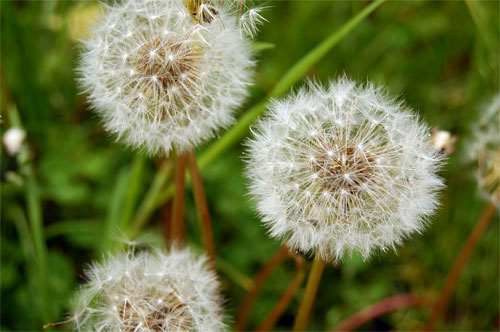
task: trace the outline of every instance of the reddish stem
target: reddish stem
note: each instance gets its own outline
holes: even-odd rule
[[[215,247],[214,243],[210,217],[208,206],[204,189],[199,169],[197,163],[195,154],[193,150],[188,152],[188,166],[191,176],[196,207],[200,224],[203,245],[210,259],[215,267]]]
[[[378,317],[396,310],[403,308],[417,306],[423,306],[428,305],[429,301],[427,299],[410,294],[402,294],[387,298],[359,311],[342,322],[330,330],[330,332],[337,331],[350,331]]]
[[[185,190],[185,172],[186,168],[187,158],[186,154],[180,154],[177,159],[175,173],[174,178],[175,188],[175,192],[173,200],[171,226],[170,234],[173,241],[180,243],[182,243],[184,239],[185,230],[184,219],[184,212]]]
[[[163,221],[163,234],[165,238],[167,243],[170,243],[172,239],[171,231],[172,217],[172,201],[168,200],[163,206],[161,210],[161,213]]]
[[[255,282],[252,288],[248,293],[243,302],[238,312],[236,319],[235,330],[238,331],[243,331],[251,308],[257,297],[262,287],[269,276],[274,269],[283,261],[287,258],[288,254],[288,249],[283,246],[275,255],[259,272],[255,280]]]
[[[301,285],[305,275],[305,271],[303,267],[304,260],[302,256],[291,252],[288,254],[295,260],[296,272],[294,278],[290,281],[289,285],[285,291],[282,296],[273,309],[262,323],[258,327],[255,331],[267,331],[276,323],[288,306],[293,297],[300,286]]]
[[[427,324],[426,331],[432,331],[436,323],[447,307],[452,294],[455,288],[461,273],[477,243],[483,233],[492,220],[497,208],[494,203],[490,202],[485,209],[482,215],[471,232],[467,241],[459,255],[456,259],[452,268],[447,278],[439,298],[435,305],[430,318]]]

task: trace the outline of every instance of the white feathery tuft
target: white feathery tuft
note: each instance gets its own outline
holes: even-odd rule
[[[172,249],[166,254],[159,250],[153,252],[145,251],[138,254],[127,252],[109,256],[103,263],[93,263],[86,271],[87,282],[80,291],[75,300],[72,321],[76,331],[134,331],[138,332],[155,331],[221,331],[226,329],[222,320],[219,284],[214,273],[205,257],[197,258],[187,249]]]
[[[274,101],[270,107],[268,117],[260,121],[254,131],[254,138],[248,142],[247,172],[251,183],[251,191],[257,202],[257,208],[269,229],[271,237],[283,238],[289,246],[297,250],[313,253],[330,262],[342,259],[345,253],[357,251],[367,258],[375,251],[393,248],[414,232],[421,232],[425,227],[427,218],[438,206],[437,193],[444,183],[438,176],[443,157],[434,150],[429,141],[429,128],[421,123],[402,103],[388,98],[382,91],[371,84],[361,87],[346,78],[342,78],[324,87],[313,82],[287,98]]]
[[[106,7],[99,24],[94,27],[91,38],[83,42],[83,50],[78,68],[79,80],[92,106],[103,119],[106,129],[130,146],[146,150],[149,154],[166,155],[174,148],[180,151],[188,149],[212,137],[220,130],[233,122],[233,113],[248,94],[247,88],[251,83],[251,77],[255,64],[248,40],[243,34],[236,14],[217,2],[201,2],[193,11],[188,9],[181,0],[126,0],[120,4]]]
[[[263,17],[261,13],[267,8],[259,5],[259,7],[250,8],[241,15],[239,19],[239,23],[242,33],[251,38],[255,37],[255,36],[259,31],[259,26],[268,21]]]

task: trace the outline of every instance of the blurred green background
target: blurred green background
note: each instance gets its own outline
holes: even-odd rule
[[[16,108],[26,129],[29,148],[18,159],[1,152],[1,330],[41,330],[44,323],[60,321],[68,311],[72,295],[78,287],[86,263],[101,256],[109,245],[109,234],[118,239],[121,233],[112,231],[119,225],[126,226],[149,187],[157,168],[157,161],[140,155],[119,144],[103,130],[98,118],[87,109],[85,98],[76,87],[74,70],[78,55],[78,38],[84,37],[86,24],[97,11],[98,3],[87,1],[1,1],[1,79],[2,135],[14,120],[8,113]],[[406,292],[437,298],[449,269],[487,203],[479,196],[474,175],[474,165],[466,162],[466,148],[471,126],[478,117],[481,104],[491,99],[499,90],[499,1],[389,1],[364,20],[307,74],[324,81],[344,73],[359,81],[369,80],[385,85],[390,92],[400,96],[432,126],[436,125],[458,136],[457,152],[451,155],[443,172],[448,187],[442,193],[442,204],[425,234],[415,236],[397,251],[365,261],[355,255],[336,267],[326,267],[309,325],[310,330],[325,331],[360,309],[389,296]],[[250,200],[243,175],[242,146],[237,145],[202,170],[212,218],[228,315],[234,317],[246,293],[244,288],[259,269],[281,247],[278,242],[267,237]],[[367,5],[369,1],[268,1],[264,15],[268,20],[256,39],[276,46],[261,52],[251,97],[240,113],[265,96],[290,66]],[[499,330],[499,225],[496,219],[481,239],[462,275],[447,312],[436,328],[444,330]],[[248,329],[254,328],[263,320],[284,291],[295,270],[292,262],[286,262],[273,274],[251,312]],[[362,326],[364,330],[414,330],[422,327],[430,312],[428,308],[410,308],[391,313]],[[189,186],[186,210],[189,243],[201,248],[197,218]],[[301,289],[274,329],[289,330],[300,299]],[[150,218],[146,230],[160,242],[162,213],[160,209]],[[32,224],[39,214],[43,217],[44,240],[37,243]],[[36,253],[47,245],[47,266],[40,266]],[[46,268],[48,280],[38,272]],[[64,325],[55,329],[70,329]]]

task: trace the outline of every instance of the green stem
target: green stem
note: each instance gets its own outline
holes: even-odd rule
[[[20,160],[25,160],[24,164],[20,165],[23,173],[26,177],[26,184],[25,197],[27,205],[28,219],[30,224],[33,241],[38,272],[38,284],[40,295],[42,319],[49,320],[48,303],[48,289],[47,248],[44,234],[42,208],[38,185],[34,169],[31,160],[28,155]],[[22,128],[23,126],[16,106],[12,104],[9,108],[9,118],[12,126]],[[29,154],[29,150],[26,149],[20,153]]]
[[[173,168],[173,163],[169,160],[165,160],[156,174],[152,184],[144,199],[141,204],[128,232],[128,238],[133,239],[152,214],[154,210],[158,205],[156,204],[157,198],[160,194],[162,189],[170,176],[171,176]]]
[[[145,156],[142,154],[140,154],[135,156],[128,185],[127,192],[125,198],[125,202],[123,205],[123,211],[119,225],[121,230],[128,225],[134,210],[136,204],[140,189],[140,185],[142,181],[143,174],[145,162]]]
[[[202,153],[198,159],[199,168],[202,169],[220,155],[242,139],[248,132],[250,126],[258,116],[263,113],[270,101],[269,97],[278,97],[284,93],[294,84],[304,76],[310,68],[318,62],[353,29],[365,18],[387,0],[377,0],[369,5],[348,21],[338,30],[334,32],[297,62],[294,66],[287,71],[272,90],[269,95],[260,101],[241,116],[237,123],[220,138],[214,142]],[[152,210],[159,207],[167,200],[171,198],[174,192],[172,184],[164,189],[153,193],[153,187],[148,194],[148,199],[152,199],[152,204],[148,205]],[[145,211],[145,215],[149,216],[152,211]],[[141,220],[140,227],[145,221]],[[157,174],[157,178],[163,175]]]
[[[307,325],[314,300],[316,296],[317,291],[321,278],[325,263],[319,256],[316,256],[312,267],[309,275],[305,291],[294,323],[293,331],[304,331]]]
[[[377,0],[369,5],[347,22],[338,30],[327,37],[324,41],[309,52],[294,65],[280,80],[273,89],[270,94],[271,97],[277,97],[281,95],[306,74],[306,72],[330,51],[335,46],[355,27],[365,18],[370,14],[386,0]]]

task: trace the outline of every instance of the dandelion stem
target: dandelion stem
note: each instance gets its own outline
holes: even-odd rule
[[[210,216],[205,193],[199,169],[197,163],[195,154],[193,150],[192,150],[187,153],[187,158],[188,168],[191,175],[194,197],[200,224],[203,245],[215,267],[215,248],[211,223]]]
[[[483,213],[470,234],[462,250],[456,259],[452,268],[446,280],[442,291],[432,311],[432,314],[427,324],[426,331],[432,331],[436,323],[445,310],[449,302],[451,296],[455,288],[461,273],[478,241],[485,230],[493,218],[497,209],[494,203],[490,202],[485,209]]]
[[[131,240],[135,237],[142,227],[147,221],[157,206],[156,203],[157,198],[165,184],[170,177],[173,169],[173,164],[171,160],[164,160],[155,176],[154,180],[145,197],[138,209],[138,211],[129,229],[128,236]]]
[[[311,269],[304,294],[294,323],[293,331],[304,331],[307,325],[312,307],[317,291],[321,278],[325,263],[319,256],[316,256]]]
[[[187,154],[183,153],[178,156],[176,164],[174,179],[175,188],[175,192],[173,200],[172,214],[171,223],[171,232],[170,232],[172,240],[181,243],[183,242],[185,233],[184,214],[185,188],[185,181],[187,158]]]
[[[240,308],[236,317],[235,331],[243,331],[245,327],[248,316],[253,305],[259,293],[265,282],[273,270],[281,264],[287,257],[288,249],[283,246],[271,259],[268,263],[267,262],[259,272],[252,287],[246,296]]]
[[[428,304],[430,300],[411,294],[401,294],[384,299],[357,312],[340,323],[330,330],[330,332],[339,331],[350,331],[378,317],[402,308],[417,306],[424,306]]]
[[[280,299],[266,318],[258,327],[255,331],[266,331],[270,329],[276,322],[281,316],[289,304],[298,289],[302,283],[305,273],[303,266],[304,260],[302,256],[294,253],[289,252],[293,259],[294,258],[297,271],[293,278],[290,282],[287,288]]]

